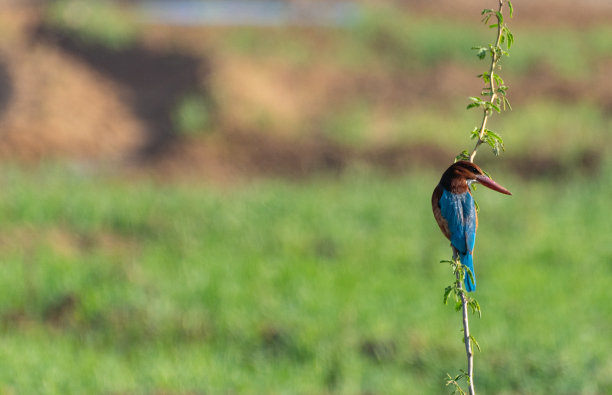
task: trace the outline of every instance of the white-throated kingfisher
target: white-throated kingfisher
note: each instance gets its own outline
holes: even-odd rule
[[[477,165],[468,161],[458,161],[449,167],[443,174],[432,195],[432,207],[435,218],[443,234],[450,240],[453,247],[458,253],[462,264],[470,269],[472,277],[465,273],[464,282],[466,291],[471,292],[476,289],[476,280],[473,263],[473,252],[478,224],[478,219],[474,201],[471,195],[470,186],[475,182],[504,194],[511,195],[508,190],[494,182],[491,178],[487,177]]]

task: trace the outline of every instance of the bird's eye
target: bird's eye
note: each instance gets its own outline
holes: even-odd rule
[[[478,170],[474,167],[471,167],[470,170],[475,174],[479,174]]]

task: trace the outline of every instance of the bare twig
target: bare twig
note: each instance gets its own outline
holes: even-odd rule
[[[491,96],[489,104],[493,105],[497,97],[497,93],[495,90],[495,82],[493,77],[496,67],[501,55],[498,49],[500,46],[502,34],[502,22],[498,16],[497,35],[495,45],[492,51],[492,56],[489,77],[489,85]],[[485,142],[486,125],[488,120],[492,113],[491,106],[483,108],[483,117],[480,128],[479,127],[478,139],[469,159],[472,163],[477,152],[477,150],[481,144]],[[499,0],[499,6],[498,10],[501,15],[503,8],[503,0]]]

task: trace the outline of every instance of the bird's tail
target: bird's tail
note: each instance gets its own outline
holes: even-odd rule
[[[476,279],[473,262],[473,255],[469,252],[464,255],[462,254],[460,257],[462,265],[468,268],[471,272],[471,276],[466,270],[464,274],[464,282],[466,291],[469,292],[475,291],[476,287]]]

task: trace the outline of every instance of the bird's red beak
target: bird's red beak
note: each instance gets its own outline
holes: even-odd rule
[[[476,175],[476,180],[481,184],[491,189],[507,195],[512,195],[510,191],[503,187],[498,184],[491,179],[483,175]]]

